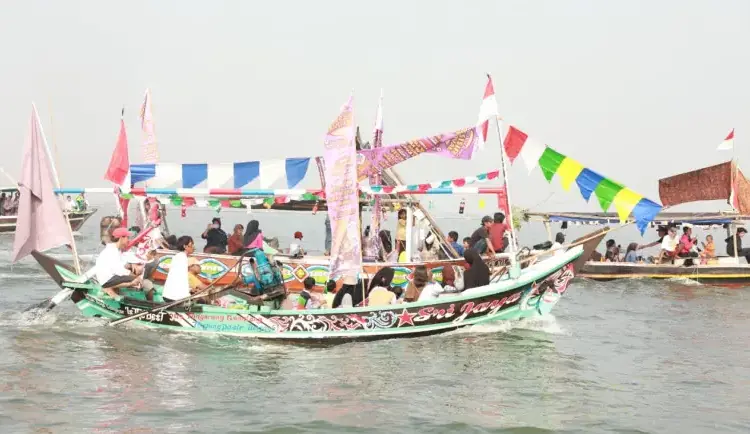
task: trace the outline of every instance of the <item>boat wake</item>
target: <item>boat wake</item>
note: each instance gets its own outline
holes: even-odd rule
[[[673,278],[665,279],[666,282],[673,283],[686,286],[703,286],[703,284],[697,281],[684,277],[675,277]]]
[[[499,321],[465,327],[450,333],[459,334],[472,334],[477,333],[481,334],[488,333],[506,333],[515,330],[526,330],[558,335],[563,335],[567,334],[558,323],[556,319],[553,315],[549,314],[548,315],[517,320]]]
[[[0,327],[20,329],[33,329],[42,326],[46,328],[50,326],[54,326],[62,328],[67,328],[71,326],[80,327],[101,327],[106,320],[95,318],[87,318],[61,311],[48,311],[44,309],[31,309],[23,312],[13,311],[7,311],[0,313]]]

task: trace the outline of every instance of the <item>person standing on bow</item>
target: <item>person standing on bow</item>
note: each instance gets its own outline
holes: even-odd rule
[[[204,250],[205,253],[214,253],[221,254],[226,253],[227,249],[228,239],[226,232],[221,229],[221,222],[220,218],[216,217],[212,219],[212,223],[207,226],[206,230],[202,233],[201,237],[207,241]]]

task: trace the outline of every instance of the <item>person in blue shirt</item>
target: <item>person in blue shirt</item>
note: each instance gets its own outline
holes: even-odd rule
[[[455,231],[450,231],[448,234],[448,240],[450,244],[457,253],[458,253],[459,257],[462,257],[464,253],[464,247],[460,244],[458,242],[459,236],[457,232]]]

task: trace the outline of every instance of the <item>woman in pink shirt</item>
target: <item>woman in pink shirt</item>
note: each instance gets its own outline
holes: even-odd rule
[[[692,250],[698,239],[691,237],[692,233],[692,228],[686,225],[683,229],[683,234],[680,239],[680,243],[678,249],[678,257],[698,257],[698,253],[693,251]]]

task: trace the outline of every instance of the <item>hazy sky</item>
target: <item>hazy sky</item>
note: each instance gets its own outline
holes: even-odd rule
[[[487,71],[494,75],[501,114],[506,120],[589,167],[658,201],[657,178],[728,159],[732,153],[714,150],[732,126],[737,128],[737,157],[750,162],[750,2],[746,0],[620,1],[392,1],[364,2],[342,1],[43,1],[8,1],[0,15],[0,52],[2,79],[0,86],[0,166],[17,175],[32,101],[37,103],[48,138],[59,146],[59,170],[65,187],[108,186],[102,178],[117,137],[120,108],[125,105],[132,162],[142,162],[142,136],[136,114],[146,86],[152,89],[157,138],[162,162],[227,162],[321,155],[323,134],[352,88],[355,93],[355,115],[365,137],[370,137],[380,87],[385,89],[385,143],[392,143],[475,124]],[[476,161],[460,162],[425,155],[400,166],[408,182],[432,181],[478,173],[499,167],[499,146],[493,130],[487,151]],[[529,176],[520,162],[511,170],[513,200],[524,207],[535,205],[555,193],[541,208],[596,210],[583,202],[576,188],[565,194],[556,179],[549,187],[538,169]],[[317,172],[312,165],[305,183],[317,185]]]

